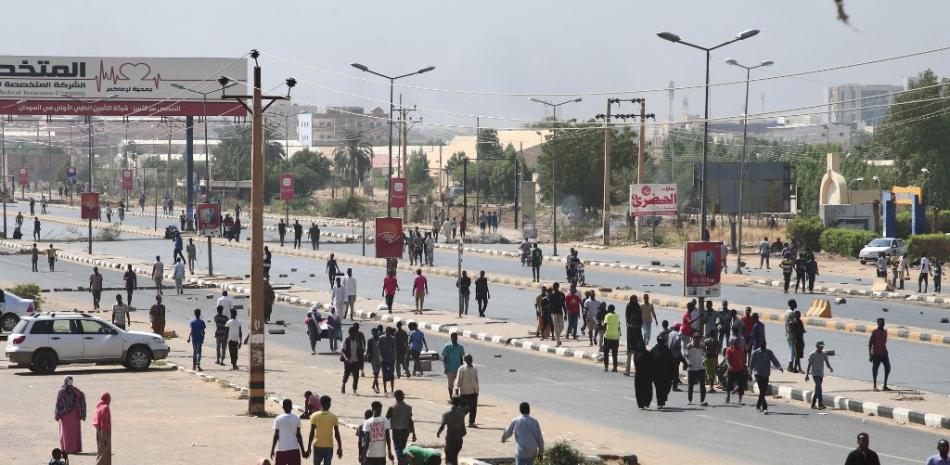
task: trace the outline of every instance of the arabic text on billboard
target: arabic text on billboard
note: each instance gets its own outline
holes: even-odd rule
[[[630,199],[629,203],[630,213],[633,216],[674,215],[677,213],[677,189],[675,184],[634,184],[630,186]]]
[[[311,113],[298,114],[298,126],[297,130],[298,136],[298,141],[303,148],[310,148],[312,145],[312,128],[311,126],[313,117]]]

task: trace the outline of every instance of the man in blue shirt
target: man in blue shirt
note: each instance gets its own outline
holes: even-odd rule
[[[930,457],[926,463],[926,465],[950,465],[950,456],[947,454],[950,453],[950,444],[946,439],[942,439],[938,441],[937,449],[939,454]]]
[[[502,444],[514,434],[516,446],[515,465],[533,465],[536,460],[543,460],[544,440],[538,421],[530,416],[530,405],[526,402],[522,402],[519,407],[521,415],[512,420],[508,427],[502,436],[501,440]]]
[[[441,352],[441,357],[444,364],[444,371],[447,377],[449,398],[452,399],[453,390],[458,369],[462,365],[465,352],[464,348],[458,342],[458,333],[451,333],[451,342],[445,344]]]
[[[187,342],[191,343],[193,347],[193,370],[202,371],[200,366],[201,354],[201,348],[203,341],[206,327],[205,323],[201,318],[201,312],[199,308],[194,310],[195,319],[190,322],[190,330]]]

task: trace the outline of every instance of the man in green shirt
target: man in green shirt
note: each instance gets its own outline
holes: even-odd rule
[[[412,446],[407,448],[403,452],[403,457],[407,465],[442,465],[441,457],[437,451],[430,449],[417,446]]]
[[[620,321],[619,317],[615,312],[615,308],[612,304],[607,307],[607,313],[604,318],[603,322],[604,330],[604,338],[602,348],[604,355],[603,359],[605,372],[608,371],[608,355],[612,354],[613,360],[613,372],[617,372],[617,357],[619,346],[619,340],[621,335],[620,326]]]

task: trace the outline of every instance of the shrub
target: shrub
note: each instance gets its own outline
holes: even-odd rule
[[[323,206],[323,214],[335,218],[360,218],[365,207],[365,203],[362,197],[351,195],[347,195],[341,198],[333,199],[326,202]]]
[[[901,238],[909,238],[911,235],[911,227],[912,219],[910,211],[902,211],[895,214],[896,228],[896,237]]]
[[[832,228],[824,230],[821,234],[820,239],[821,249],[827,252],[847,257],[856,257],[863,247],[877,236],[875,233],[869,231],[839,228]]]
[[[950,233],[950,210],[944,210],[939,212],[938,217],[937,231],[936,232]]]
[[[797,218],[788,222],[787,227],[787,233],[791,242],[798,245],[800,249],[808,248],[813,251],[821,250],[821,238],[822,234],[825,229],[820,219],[816,217],[808,218]]]
[[[36,283],[25,283],[23,284],[18,284],[8,290],[11,293],[21,298],[34,300],[34,310],[39,312],[42,305],[43,299],[40,288]]]
[[[544,458],[538,465],[584,465],[590,463],[584,455],[578,450],[573,447],[566,441],[558,441],[552,446],[544,449]]]
[[[936,234],[915,235],[910,237],[907,242],[907,252],[908,256],[912,261],[919,259],[924,252],[931,260],[936,259],[944,261],[950,260],[950,237],[940,233]]]

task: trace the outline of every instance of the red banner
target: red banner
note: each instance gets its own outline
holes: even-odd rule
[[[123,189],[129,192],[133,190],[133,175],[132,170],[124,169],[122,172],[122,185]]]
[[[283,174],[279,176],[280,194],[280,200],[287,202],[294,200],[295,186],[295,175],[291,174]]]
[[[402,259],[403,243],[402,218],[376,218],[375,223],[375,236],[376,258],[389,258]]]
[[[408,198],[407,178],[391,178],[391,202],[390,206],[393,208],[404,208],[407,206]]]
[[[20,167],[18,173],[18,181],[19,185],[24,187],[28,185],[29,177],[29,173],[28,168]]]
[[[684,271],[684,295],[696,297],[718,297],[720,292],[721,256],[723,242],[692,241],[686,243],[684,258],[685,262]]]
[[[220,205],[216,203],[199,203],[197,206],[197,229],[200,231],[217,231],[220,227]]]
[[[99,194],[94,192],[85,192],[81,194],[81,218],[85,220],[100,220]]]

